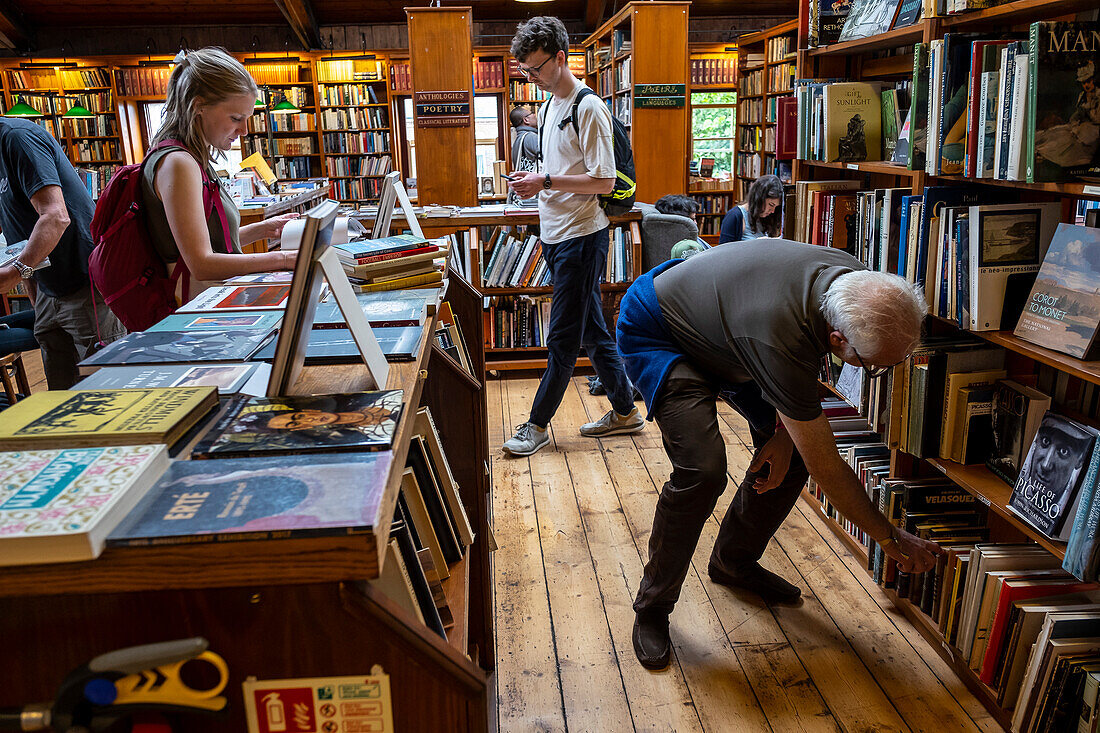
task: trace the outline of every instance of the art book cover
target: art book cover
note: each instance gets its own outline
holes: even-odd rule
[[[1011,380],[998,380],[994,386],[992,401],[992,446],[986,464],[989,469],[1011,486],[1015,484],[1025,455],[1051,402],[1050,397],[1036,390]]]
[[[1056,230],[1013,335],[1032,343],[1082,359],[1090,358],[1094,349],[1096,331],[1100,320],[1100,229],[1060,223]]]
[[[817,45],[829,45],[838,42],[845,25],[845,21],[852,10],[853,0],[817,0],[818,16],[818,38]]]
[[[132,333],[114,342],[79,363],[81,368],[128,364],[151,364],[185,362],[238,362],[247,360],[268,342],[272,342],[275,331],[253,331],[249,330],[211,331],[200,330],[188,332],[168,331],[149,331]]]
[[[381,450],[390,448],[403,405],[403,393],[400,389],[331,395],[238,398],[191,453],[193,458],[215,458],[288,453]]]
[[[1095,430],[1049,410],[1042,420],[1017,479],[1009,503],[1009,509],[1048,537],[1059,539],[1063,526],[1072,526],[1072,515],[1079,488],[1085,473],[1097,434]]]
[[[74,390],[132,389],[141,388],[203,386],[215,386],[221,395],[236,394],[262,365],[256,363],[206,365],[172,364],[137,366],[115,366],[103,367],[74,386]]]
[[[288,284],[292,281],[293,271],[275,271],[277,272],[258,273],[235,276],[224,281],[225,285],[286,283]]]
[[[350,330],[343,328],[312,329],[303,363],[310,365],[352,363],[359,362],[362,358]],[[388,361],[409,361],[415,358],[423,329],[422,327],[384,327],[372,329],[381,350]],[[271,342],[254,355],[255,360],[270,361],[274,358],[275,343]]]
[[[830,162],[853,162],[882,159],[881,138],[881,108],[880,85],[858,82],[846,82],[827,85],[824,89],[824,111],[826,132],[825,145],[826,160]]]
[[[107,546],[130,546],[355,534],[372,532],[377,521],[390,522],[391,518],[378,516],[393,455],[390,451],[351,454],[275,456],[259,461],[250,458],[209,461],[175,461],[108,539]]]
[[[426,239],[410,234],[402,234],[378,239],[364,239],[332,245],[337,252],[340,259],[357,259],[403,251],[423,247],[429,244]]]
[[[94,559],[101,553],[107,535],[138,502],[168,465],[167,449],[159,444],[78,449],[37,450],[0,452],[0,565],[40,564]]]
[[[173,388],[71,391],[56,390],[36,393],[6,409],[0,422],[0,449],[101,446],[143,443],[172,443],[218,403],[217,390],[212,387],[171,387]]]
[[[838,40],[842,42],[863,38],[883,33],[891,28],[899,7],[900,0],[853,0],[852,9],[848,14]]]
[[[426,317],[426,301],[410,299],[394,299],[376,298],[365,301],[362,297],[370,295],[387,295],[383,293],[358,293],[359,304],[371,327],[385,327],[422,326]],[[313,328],[346,328],[346,320],[337,303],[333,301],[326,301],[318,304],[313,323]]]
[[[1100,178],[1100,41],[1100,22],[1066,22],[1040,21],[1030,26],[1028,93],[1028,126],[1025,157],[1027,181],[1034,182]]]
[[[214,331],[261,331],[267,334],[280,326],[283,314],[277,311],[243,311],[230,313],[175,313],[147,329],[146,332],[168,331],[173,332]]]
[[[290,283],[275,283],[273,284],[248,284],[219,286],[209,288],[177,310],[181,313],[215,311],[277,310],[284,308],[290,289]]]

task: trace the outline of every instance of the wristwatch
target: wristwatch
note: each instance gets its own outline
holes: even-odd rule
[[[22,279],[28,279],[32,278],[34,272],[33,268],[23,263],[19,260],[15,259],[11,263],[14,268],[18,271]]]
[[[547,173],[545,176],[542,187],[546,190],[550,190],[551,186],[551,176]]]

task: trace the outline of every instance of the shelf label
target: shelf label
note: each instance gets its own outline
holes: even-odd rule
[[[849,169],[854,170],[859,170],[859,165],[856,163],[849,163],[845,166]]]
[[[987,507],[991,506],[990,505],[990,499],[987,497],[977,492],[975,495],[978,501]]]
[[[670,97],[636,97],[634,101],[634,108],[681,108],[685,106],[685,96],[672,96]]]
[[[1085,185],[1082,190],[1084,194],[1089,195],[1100,195],[1100,186],[1092,185]]]
[[[414,96],[416,127],[445,127],[470,126],[470,103],[469,92],[464,90],[457,91],[415,92]]]
[[[634,84],[634,97],[683,97],[686,93],[686,84]]]

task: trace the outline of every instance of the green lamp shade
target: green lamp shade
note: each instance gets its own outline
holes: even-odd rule
[[[90,118],[95,117],[95,114],[80,104],[76,104],[62,115],[65,118]]]
[[[288,114],[301,112],[301,110],[293,104],[284,98],[284,99],[271,108],[271,112],[274,114]]]
[[[12,117],[41,117],[42,114],[24,102],[19,98],[14,105],[5,112],[3,116]]]
[[[266,108],[262,97],[256,99],[254,106],[254,110],[260,110]]]

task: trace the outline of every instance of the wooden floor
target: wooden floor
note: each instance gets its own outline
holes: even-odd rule
[[[675,655],[670,669],[654,674],[638,665],[631,645],[632,601],[639,582],[658,491],[670,471],[657,428],[651,422],[642,433],[597,441],[579,436],[576,427],[603,414],[607,400],[589,396],[583,379],[576,378],[554,420],[551,444],[528,459],[503,458],[498,447],[526,417],[538,382],[533,379],[488,381],[490,441],[493,458],[493,525],[499,548],[494,554],[498,718],[500,731],[664,731],[687,732],[796,731],[999,731],[999,727],[899,612],[894,610],[857,561],[800,501],[767,550],[762,563],[802,587],[803,605],[769,607],[709,582],[705,567],[721,518],[749,459],[747,427],[733,411],[722,411],[731,483],[704,533],[670,625]]]

